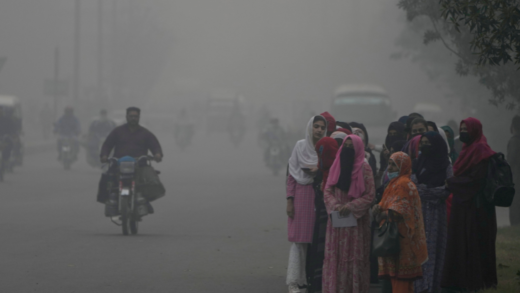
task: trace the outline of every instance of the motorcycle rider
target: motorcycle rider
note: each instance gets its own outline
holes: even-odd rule
[[[227,131],[229,134],[232,141],[237,145],[241,142],[245,133],[245,117],[242,111],[239,100],[235,99],[233,102],[233,107],[230,115],[228,120]]]
[[[191,142],[193,136],[194,126],[187,112],[186,108],[182,108],[179,115],[176,120],[174,126],[174,138],[177,144],[182,148],[188,146]]]
[[[89,127],[89,135],[95,135],[99,137],[107,137],[112,130],[116,128],[116,123],[112,120],[108,118],[108,116],[107,111],[103,109],[103,110],[100,111],[100,117],[92,122]]]
[[[282,150],[282,152],[285,156],[286,146],[284,140],[286,134],[282,127],[279,124],[279,119],[275,118],[271,118],[269,123],[263,131],[260,138],[260,143],[264,150],[264,162],[268,162],[269,156],[270,147],[274,145],[279,146]]]
[[[2,156],[2,161],[5,162],[9,160],[11,155],[13,144],[13,138],[16,132],[16,127],[13,122],[13,120],[6,116],[4,112],[4,108],[0,106],[0,140],[3,145]]]
[[[57,148],[59,156],[57,160],[61,160],[61,149],[63,138],[73,138],[73,153],[77,155],[79,148],[79,144],[77,138],[81,132],[80,123],[76,116],[74,114],[74,109],[69,106],[64,109],[64,115],[56,122],[54,132],[55,133],[60,136],[57,143]]]
[[[101,163],[107,163],[109,156],[113,149],[114,152],[113,156],[117,158],[128,156],[136,158],[147,155],[151,152],[156,162],[162,162],[163,154],[161,146],[155,135],[150,131],[139,124],[141,110],[136,107],[129,107],[126,111],[126,117],[127,123],[117,127],[111,131],[102,146],[100,156]],[[104,198],[108,196],[103,189],[106,184],[102,176],[99,188],[98,195],[98,202],[104,202]],[[147,204],[149,213],[153,213],[153,209],[149,202]]]
[[[11,151],[11,155],[16,159],[16,164],[20,165],[22,162],[22,151],[23,147],[21,139],[21,135],[23,134],[22,129],[22,119],[14,114],[14,108],[6,107],[4,110],[4,116],[11,121],[11,124],[13,128],[13,131],[10,137],[11,137],[12,146]]]

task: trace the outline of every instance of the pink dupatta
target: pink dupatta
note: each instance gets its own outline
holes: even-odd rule
[[[364,144],[360,137],[356,135],[347,135],[343,141],[343,143],[336,154],[335,160],[329,172],[329,176],[326,185],[326,189],[335,186],[338,182],[340,175],[341,170],[340,161],[340,156],[342,151],[343,145],[346,140],[350,138],[353,143],[355,154],[354,160],[354,164],[351,177],[351,184],[350,188],[348,192],[348,198],[360,198],[365,191],[365,186],[363,170],[363,166],[365,161],[365,157]]]

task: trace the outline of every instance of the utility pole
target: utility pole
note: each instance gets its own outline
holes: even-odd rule
[[[117,26],[117,0],[112,0],[111,32],[112,36],[111,41],[110,47],[111,46],[110,58],[111,74],[110,78],[111,86],[111,97],[112,101],[117,100],[119,96],[118,77],[118,69],[116,55],[118,37]]]
[[[57,110],[58,90],[59,70],[59,48],[57,47],[55,48],[54,57],[54,85],[53,106],[53,121],[56,121],[57,117]]]
[[[103,105],[106,103],[104,94],[103,75],[103,0],[98,0],[97,9],[98,7],[98,27],[97,25],[98,31],[98,41],[97,64],[97,84],[99,100],[100,104]]]
[[[75,16],[74,39],[74,57],[73,80],[73,94],[74,104],[78,105],[79,101],[80,75],[80,43],[81,21],[81,11],[80,0],[75,0]]]

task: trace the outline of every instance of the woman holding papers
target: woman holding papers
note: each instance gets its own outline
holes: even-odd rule
[[[371,239],[369,210],[375,197],[375,188],[372,170],[369,164],[365,162],[364,142],[357,135],[348,135],[337,153],[336,158],[330,170],[324,193],[324,199],[327,211],[333,220],[328,221],[325,248],[325,258],[323,268],[322,292],[327,293],[369,292],[370,273],[369,268],[370,240]]]
[[[402,237],[399,242],[400,248],[399,255],[386,257],[379,257],[379,278],[390,279],[393,293],[414,293],[414,281],[421,278],[423,274],[421,266],[428,260],[428,256],[425,232],[420,198],[415,184],[411,181],[412,163],[410,156],[402,152],[397,152],[390,157],[388,169],[388,173],[390,180],[379,204],[374,206],[373,213],[377,220],[381,225],[385,221],[389,220],[393,222],[397,222],[399,232]]]

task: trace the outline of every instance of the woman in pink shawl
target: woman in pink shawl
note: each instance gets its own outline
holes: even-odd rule
[[[348,135],[345,139],[342,146],[337,153],[335,161],[330,170],[329,177],[325,188],[324,199],[327,211],[330,215],[333,211],[339,211],[344,216],[351,214],[357,219],[357,226],[351,227],[334,228],[330,219],[327,225],[327,230],[323,271],[322,292],[327,293],[352,292],[359,293],[368,292],[370,284],[370,265],[369,260],[371,235],[369,210],[375,197],[375,188],[372,170],[365,160],[364,143],[357,135]]]

